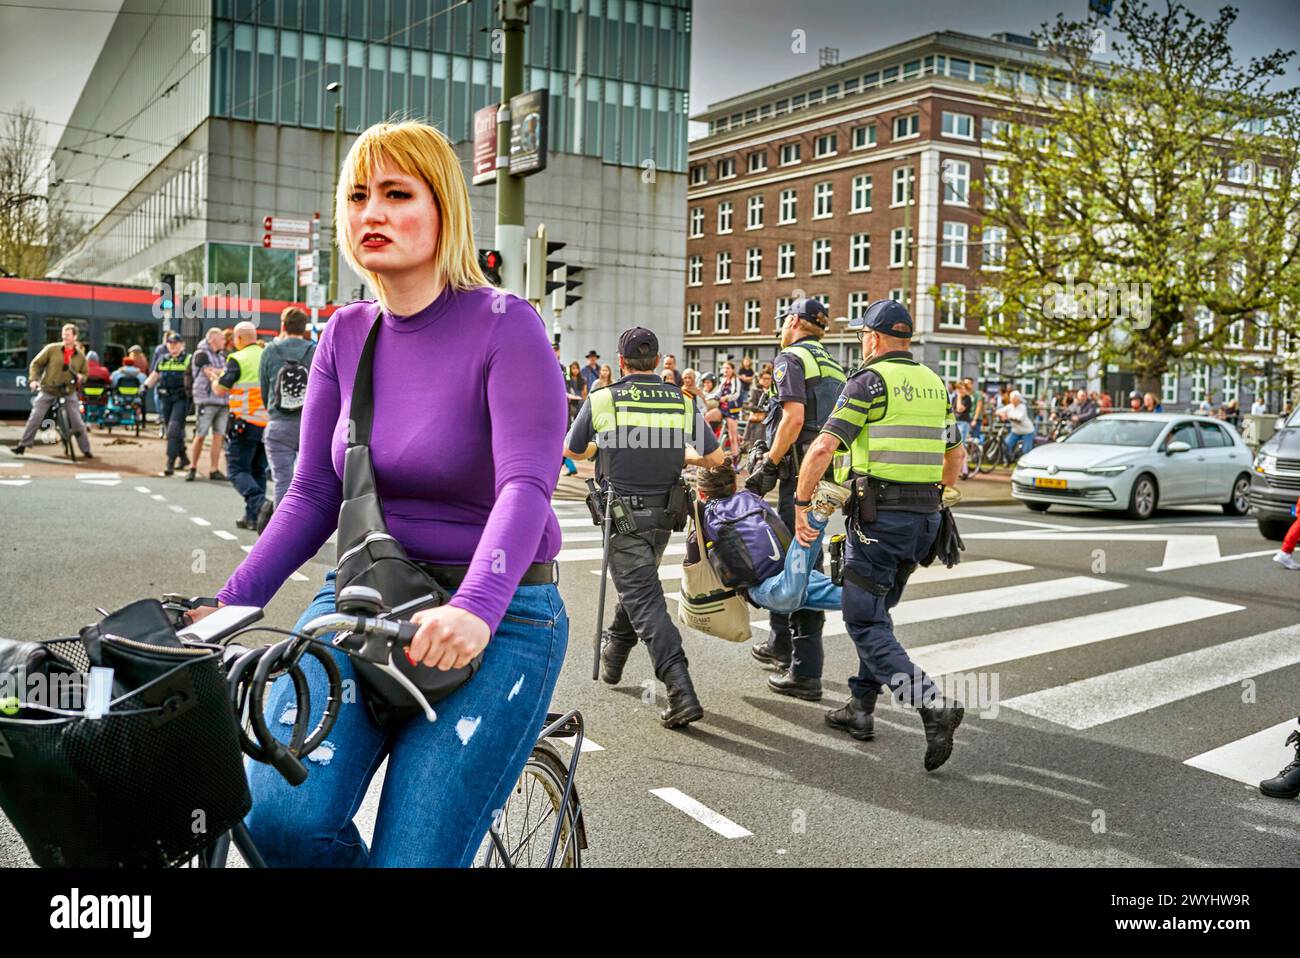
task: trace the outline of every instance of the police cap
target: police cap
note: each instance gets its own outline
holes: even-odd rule
[[[650,330],[640,326],[627,329],[621,334],[618,345],[620,356],[633,359],[644,358],[652,358],[658,354],[659,348],[657,336]]]
[[[787,317],[793,315],[826,330],[830,324],[826,307],[818,300],[814,298],[804,298],[793,301],[787,309],[778,315],[778,321],[782,321]]]
[[[848,328],[851,332],[867,329],[898,338],[910,338],[913,332],[913,320],[905,306],[901,303],[894,300],[887,299],[873,302],[858,316],[849,321]]]

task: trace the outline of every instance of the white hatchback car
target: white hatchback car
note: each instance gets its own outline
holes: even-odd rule
[[[1236,431],[1224,421],[1199,416],[1124,412],[1104,415],[1086,422],[1062,441],[1040,445],[1021,457],[1012,475],[1012,495],[1032,510],[1044,512],[1054,503],[1126,512],[1133,519],[1148,519],[1159,505],[1219,504],[1228,515],[1245,515],[1249,509],[1251,454]]]

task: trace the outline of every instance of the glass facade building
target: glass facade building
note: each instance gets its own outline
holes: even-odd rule
[[[345,130],[354,133],[386,118],[405,117],[430,121],[457,143],[471,138],[474,111],[496,102],[501,85],[500,40],[493,2],[456,5],[446,0],[213,0],[213,44],[211,60],[211,116],[323,130],[333,129],[335,93],[326,93],[328,83],[342,82]],[[616,165],[637,166],[651,159],[660,170],[683,172],[686,166],[691,0],[534,0],[525,37],[525,89],[547,89],[550,94],[549,150],[594,156]]]

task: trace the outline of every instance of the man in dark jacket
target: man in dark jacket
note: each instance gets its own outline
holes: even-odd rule
[[[258,532],[262,529],[288,490],[293,477],[299,445],[302,406],[305,401],[306,375],[311,366],[316,346],[307,336],[308,316],[302,309],[290,306],[281,313],[281,337],[269,344],[263,352],[259,370],[260,385],[270,417],[263,440],[274,484],[273,500],[264,505],[259,515]]]
[[[1075,428],[1098,415],[1097,405],[1089,396],[1086,390],[1080,389],[1076,392],[1075,402],[1066,409]]]

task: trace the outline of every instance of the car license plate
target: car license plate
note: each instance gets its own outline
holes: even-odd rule
[[[1040,477],[1035,477],[1035,486],[1044,488],[1061,489],[1067,488],[1067,481],[1063,479]]]

